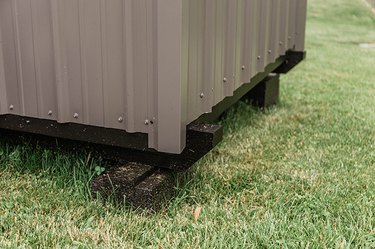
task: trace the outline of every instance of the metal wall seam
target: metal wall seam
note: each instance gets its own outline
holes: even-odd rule
[[[276,59],[278,56],[278,51],[277,47],[278,41],[278,31],[279,31],[277,26],[279,17],[278,18],[279,10],[279,5],[280,1],[276,0],[271,0],[271,12],[270,19],[271,17],[271,22],[270,26],[271,26],[270,30],[271,33],[268,45],[268,63],[273,63]]]
[[[250,79],[258,73],[258,59],[259,39],[258,40],[260,28],[258,28],[259,24],[260,12],[259,10],[260,6],[260,1],[258,0],[250,0],[251,2],[250,7],[252,11],[250,12],[252,17],[250,20],[251,30],[250,34],[252,34],[248,37],[252,40],[247,41],[251,44],[251,51],[250,64],[251,68],[250,73]]]
[[[295,31],[296,25],[295,26],[296,20],[296,16],[297,12],[296,8],[297,4],[297,1],[302,1],[300,0],[289,0],[290,2],[289,9],[290,7],[289,14],[288,33],[288,44],[287,49],[289,50],[293,50],[295,45],[295,37],[296,29]]]
[[[0,25],[0,113],[3,114],[7,112],[7,103],[6,86],[5,73],[4,66],[3,49],[2,30]]]
[[[296,33],[295,46],[296,44],[295,50],[298,51],[304,51],[305,47],[305,38],[306,22],[305,22],[307,15],[307,0],[300,0],[298,1],[297,2],[297,11],[296,15],[297,21],[295,22],[296,28]]]
[[[157,23],[158,35],[157,39],[158,49],[158,95],[158,150],[163,152],[176,153],[181,153],[185,146],[186,142],[186,129],[187,121],[182,111],[185,110],[187,103],[183,102],[182,93],[184,93],[186,86],[182,85],[181,79],[182,65],[181,51],[182,41],[182,5],[182,0],[164,0],[158,1],[157,12]]]
[[[257,34],[258,40],[258,44],[259,44],[258,48],[257,59],[257,72],[263,72],[267,57],[266,59],[267,52],[266,54],[266,49],[268,45],[267,43],[268,39],[268,35],[267,31],[268,27],[269,16],[267,16],[268,8],[268,0],[258,0],[259,2],[259,9],[258,9],[260,13],[258,16],[258,22],[257,20],[258,30]]]
[[[135,116],[135,112],[134,99],[138,97],[134,95],[134,85],[133,83],[135,78],[134,73],[134,69],[133,60],[135,51],[134,51],[133,28],[132,4],[133,0],[123,0],[123,22],[122,20],[123,44],[122,46],[123,50],[123,54],[122,54],[124,69],[123,68],[124,78],[123,83],[125,86],[122,92],[124,100],[124,111],[125,129],[129,132],[136,132],[137,129],[134,122]]]
[[[125,114],[126,99],[126,94],[125,89],[127,84],[124,84],[125,80],[125,75],[124,71],[126,70],[125,59],[122,53],[118,51],[120,47],[122,52],[125,48],[123,44],[124,28],[123,12],[124,6],[124,1],[120,0],[113,0],[111,1],[101,1],[101,16],[106,18],[102,18],[102,30],[101,34],[102,46],[102,58],[103,82],[106,82],[103,86],[103,94],[104,126],[113,128],[124,129],[126,128],[126,120],[127,118]]]
[[[157,44],[156,40],[157,34],[157,5],[156,1],[152,0],[147,0],[146,5],[146,11],[147,47],[147,53],[148,57],[147,62],[147,105],[147,117],[145,121],[147,125],[147,120],[149,120],[148,131],[148,142],[150,148],[157,148],[158,141],[157,132],[157,105],[157,97],[156,97],[158,82],[153,80],[157,78]]]
[[[241,75],[239,80],[242,82],[247,82],[250,80],[251,76],[251,59],[252,55],[251,46],[251,37],[253,30],[253,23],[251,19],[253,17],[252,12],[252,5],[251,7],[252,0],[245,0],[243,10],[245,14],[244,13],[243,22],[244,20],[243,27],[243,47],[243,52],[242,50],[243,55],[241,58]]]
[[[215,17],[215,71],[214,94],[214,103],[215,105],[220,102],[223,98],[223,85],[226,83],[227,79],[224,75],[224,59],[225,37],[224,27],[225,25],[225,10],[224,6],[225,0],[216,0]]]
[[[225,37],[226,43],[224,65],[224,77],[228,80],[224,84],[224,97],[232,96],[235,89],[234,84],[235,86],[235,62],[236,58],[235,57],[237,34],[236,19],[237,9],[237,5],[238,1],[226,1],[226,23],[225,28],[226,26],[226,31]]]
[[[200,0],[190,0],[188,9],[189,17],[189,21],[188,19],[189,24],[188,31],[189,35],[188,36],[189,51],[188,60],[189,60],[188,67],[188,108],[189,106],[188,116],[189,120],[194,118],[195,114],[200,106],[197,101],[198,100],[195,95],[199,93],[198,86],[198,73],[197,69],[198,59],[198,47],[199,33],[198,28],[200,27],[197,16],[199,12],[197,11],[199,7],[198,4]]]
[[[203,66],[203,87],[199,97],[200,97],[203,104],[202,112],[205,113],[211,112],[212,108],[214,105],[214,94],[215,74],[214,76],[215,68],[215,50],[214,52],[215,46],[215,0],[206,0],[204,8],[204,28],[203,33],[204,37],[203,62],[202,68]]]
[[[135,0],[71,0],[67,1],[49,0],[30,1],[2,0],[0,6],[0,112],[52,120],[62,123],[74,123],[125,130],[130,133],[139,132],[149,134],[149,147],[163,152],[180,153],[185,145],[186,125],[205,113],[211,112],[213,107],[257,74],[289,49],[303,51],[307,2],[306,0]]]
[[[282,10],[280,24],[280,43],[279,41],[280,49],[280,55],[285,55],[285,51],[286,53],[288,42],[287,44],[288,34],[289,7],[289,0],[285,0],[284,3],[283,5],[282,3]]]
[[[235,66],[235,80],[234,89],[236,89],[240,87],[242,83],[244,83],[249,81],[243,78],[244,74],[244,68],[243,58],[248,56],[250,56],[245,54],[245,46],[244,42],[245,32],[245,17],[246,15],[245,0],[238,0],[237,8],[236,13],[237,11],[236,29],[237,37],[236,35]]]
[[[6,87],[7,105],[6,111],[12,113],[19,113],[21,105],[18,92],[18,83],[17,68],[15,50],[15,39],[13,25],[12,0],[8,0],[4,1],[0,1],[0,28],[2,31],[2,43],[4,66],[3,64],[4,76],[6,83]]]

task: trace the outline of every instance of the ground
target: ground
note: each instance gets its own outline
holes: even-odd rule
[[[14,147],[4,144],[0,144],[0,248],[32,247],[125,248],[226,248],[303,247],[324,248],[375,247],[375,50],[359,48],[359,43],[375,43],[375,16],[362,0],[310,0],[307,30],[307,60],[287,76],[282,77],[281,102],[279,106],[260,112],[252,109],[244,104],[239,104],[229,112],[222,122],[225,128],[224,141],[211,153],[199,162],[193,177],[186,185],[179,186],[177,197],[161,213],[149,215],[93,200],[89,193],[89,183],[101,163],[84,156],[69,156],[23,147]],[[198,222],[194,224],[193,212],[198,205],[202,210]]]

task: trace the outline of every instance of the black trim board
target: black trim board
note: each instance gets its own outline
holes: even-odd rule
[[[237,102],[258,84],[267,78],[269,74],[274,72],[281,73],[285,73],[292,69],[298,63],[305,58],[305,52],[295,52],[289,51],[286,55],[279,58],[273,63],[266,67],[265,72],[259,73],[251,79],[250,83],[245,84],[235,91],[233,96],[227,97],[217,105],[213,109],[212,113],[204,114],[188,126],[187,133],[187,142],[186,147],[181,154],[177,154],[161,153],[148,148],[148,138],[147,134],[139,133],[129,133],[121,130],[97,127],[71,123],[63,124],[57,123],[56,121],[22,117],[14,115],[4,115],[0,116],[0,133],[9,135],[12,133],[17,136],[32,137],[31,142],[42,141],[52,148],[57,146],[57,141],[59,146],[65,145],[72,150],[79,148],[85,148],[90,151],[92,150],[97,152],[104,157],[119,160],[133,161],[176,170],[182,170],[188,168],[212,149],[221,141],[223,133],[222,128],[217,125],[206,125],[216,121],[220,116],[224,112]]]

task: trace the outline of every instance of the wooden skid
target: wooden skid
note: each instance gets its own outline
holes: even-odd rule
[[[260,108],[266,108],[275,105],[279,102],[279,80],[280,76],[277,74],[271,74],[255,87],[242,98],[247,101],[254,106]]]
[[[158,211],[167,200],[171,199],[174,194],[174,188],[178,174],[169,170],[164,170],[142,164],[134,163],[129,163],[109,169],[103,174],[93,179],[92,184],[92,196],[114,201],[118,205],[126,204],[126,206],[130,206],[136,209]]]

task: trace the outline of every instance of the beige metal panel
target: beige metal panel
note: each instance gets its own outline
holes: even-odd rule
[[[306,0],[115,0],[1,0],[0,8],[0,112],[42,118],[54,119],[61,123],[72,122],[110,128],[123,129],[129,132],[149,133],[149,147],[162,151],[178,153],[185,147],[185,126],[204,113],[211,111],[213,107],[227,96],[231,96],[235,90],[289,49],[303,50],[306,12]]]
[[[237,22],[236,18],[237,12],[237,7],[238,1],[226,1],[226,22],[225,26],[226,28],[226,32],[225,36],[226,42],[224,61],[224,77],[228,80],[224,84],[224,96],[232,96],[235,89],[235,70],[236,50],[237,28],[236,26]]]
[[[245,5],[245,0],[238,0],[236,8],[236,17],[237,15],[236,22],[236,33],[235,56],[235,63],[234,78],[235,80],[234,85],[234,89],[236,89],[242,85],[242,83],[249,81],[245,79],[243,79],[244,75],[244,70],[243,66],[245,65],[243,63],[244,59],[242,58],[249,56],[244,53],[245,47],[244,41],[245,33],[245,17],[246,15],[245,10],[246,12]]]
[[[258,45],[257,67],[257,72],[263,72],[264,69],[267,64],[267,60],[268,42],[270,34],[269,30],[270,16],[270,0],[257,0],[260,2],[259,5],[259,11],[260,15],[258,16],[258,20],[257,24],[258,28],[258,41],[259,47]]]
[[[224,50],[226,42],[225,37],[225,23],[226,17],[225,4],[226,0],[216,0],[215,17],[215,65],[214,100],[215,104],[220,102],[223,98],[224,89],[223,86],[227,80],[224,76],[224,54],[225,56]]]
[[[288,0],[290,1],[289,5],[289,9],[288,28],[288,44],[287,48],[290,49],[294,49],[295,44],[296,30],[296,20],[297,11],[296,6],[297,8],[297,2],[301,0]]]
[[[37,94],[37,101],[38,117],[46,119],[53,119],[53,110],[56,110],[56,84],[50,84],[55,81],[55,69],[54,64],[53,51],[51,14],[50,10],[51,8],[51,4],[49,0],[40,0],[30,3],[31,10],[33,38],[34,61],[35,65],[34,65]]]
[[[6,86],[5,73],[4,68],[4,64],[3,51],[2,44],[3,44],[1,28],[0,29],[0,114],[3,114],[7,112],[7,103]]]
[[[21,114],[21,110],[23,110],[22,97],[20,98],[19,90],[17,65],[15,43],[16,44],[14,29],[14,22],[13,18],[14,14],[13,7],[13,0],[4,0],[0,2],[0,27],[2,35],[2,48],[4,64],[3,68],[5,81],[6,81],[7,111],[11,113],[17,114]]]
[[[289,6],[289,0],[286,0],[281,3],[280,10],[281,12],[279,18],[280,16],[279,23],[279,53],[280,55],[284,55],[287,49],[288,41],[288,26]]]
[[[103,29],[101,40],[103,45],[102,54],[103,80],[105,86],[103,90],[104,125],[107,127],[123,129],[125,128],[125,123],[127,118],[125,108],[126,103],[125,76],[124,69],[126,68],[124,56],[120,48],[124,47],[123,37],[124,39],[124,4],[122,0],[113,0],[109,1],[102,1],[101,13],[102,19],[102,31]]]
[[[185,112],[187,103],[182,96],[187,94],[187,88],[181,80],[182,64],[181,52],[182,46],[182,9],[183,5],[182,0],[160,0],[157,5],[157,29],[158,73],[157,86],[158,106],[157,120],[158,138],[158,144],[157,149],[164,152],[179,153],[184,149],[186,142],[187,113]]]
[[[251,16],[248,21],[250,22],[249,26],[250,24],[251,29],[249,29],[249,34],[247,42],[252,45],[251,46],[250,65],[251,69],[249,71],[250,75],[250,79],[257,74],[258,64],[257,66],[258,57],[258,53],[259,41],[258,37],[259,31],[258,24],[259,26],[260,10],[259,12],[260,5],[260,1],[258,0],[250,0],[249,6],[251,10],[250,15],[251,13]]]
[[[278,0],[271,0],[271,7],[270,5],[271,11],[270,9],[271,14],[269,18],[270,18],[270,36],[268,44],[268,63],[273,63],[279,56],[278,44],[279,32],[278,23],[280,11],[280,1]]]
[[[307,7],[307,0],[300,0],[296,2],[298,3],[297,4],[296,23],[295,21],[296,29],[295,48],[296,51],[304,51],[305,47],[305,33],[306,25]]]
[[[203,82],[202,91],[200,95],[201,100],[202,104],[202,112],[206,113],[211,111],[214,104],[215,73],[215,25],[216,0],[206,0],[204,8],[204,31],[203,65]]]
[[[188,8],[189,18],[188,20],[189,24],[188,31],[189,49],[188,80],[188,91],[189,95],[188,102],[189,109],[188,118],[189,120],[193,120],[197,115],[200,111],[202,105],[201,102],[200,95],[202,92],[202,80],[203,50],[204,24],[203,26],[204,6],[204,1],[198,0],[190,0]]]
[[[239,78],[240,83],[241,82],[247,82],[249,81],[251,77],[252,67],[253,64],[251,60],[253,57],[252,52],[253,54],[252,47],[252,37],[254,30],[254,20],[253,22],[254,14],[253,16],[254,9],[253,4],[253,0],[245,0],[244,3],[243,10],[244,8],[243,27],[243,35],[242,39],[243,39],[242,49],[244,49],[240,52],[242,53],[241,60],[241,74]]]

